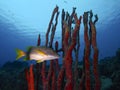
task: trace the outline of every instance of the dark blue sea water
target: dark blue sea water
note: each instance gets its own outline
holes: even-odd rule
[[[19,48],[25,50],[27,46],[36,45],[37,41],[37,35],[40,33],[42,37],[42,43],[44,46],[45,36],[52,12],[53,8],[57,5],[59,6],[60,15],[63,8],[70,13],[71,13],[72,9],[72,7],[76,7],[77,9],[76,11],[78,15],[83,15],[84,11],[86,11],[93,10],[94,14],[98,14],[99,20],[96,25],[97,31],[97,42],[99,50],[100,51],[99,58],[103,58],[107,56],[110,56],[115,55],[116,50],[120,47],[120,41],[119,37],[120,33],[120,7],[119,2],[120,4],[120,0],[113,1],[113,0],[106,1],[102,0],[97,1],[85,0],[72,0],[66,1],[68,0],[45,1],[47,0],[42,1],[36,0],[37,1],[31,0],[18,0],[20,1],[12,0],[1,0],[0,3],[0,52],[0,65],[3,65],[5,62],[10,61],[14,61],[16,56],[15,52],[15,48]],[[61,22],[60,20],[57,27],[55,39],[59,41],[61,37]],[[79,51],[83,52],[84,45],[83,36],[83,25],[81,25],[81,50]],[[59,16],[59,21],[61,17],[62,16]],[[81,55],[82,57],[82,52]]]

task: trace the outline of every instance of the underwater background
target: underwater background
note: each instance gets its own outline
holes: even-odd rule
[[[104,85],[105,83],[110,84],[107,86],[106,84],[105,89],[103,88],[100,90],[114,90],[120,90],[120,87],[117,87],[120,85],[119,81],[120,71],[120,40],[120,4],[119,6],[120,0],[97,0],[99,1],[93,0],[42,0],[44,1],[36,0],[0,0],[0,68],[1,66],[0,73],[0,90],[11,90],[7,88],[2,88],[7,84],[11,86],[13,90],[20,90],[18,89],[21,85],[19,80],[18,86],[16,86],[16,89],[13,89],[14,85],[10,84],[9,84],[11,79],[19,74],[20,75],[24,68],[21,68],[27,66],[27,63],[21,60],[19,60],[23,62],[14,62],[16,58],[16,55],[15,48],[17,48],[21,49],[25,51],[28,46],[36,46],[37,44],[38,34],[42,35],[41,36],[41,45],[45,46],[45,37],[51,16],[53,10],[56,5],[59,7],[60,16],[58,18],[58,24],[56,29],[55,36],[53,43],[55,43],[56,39],[61,45],[61,17],[62,9],[69,12],[70,13],[72,13],[72,8],[76,6],[76,10],[77,14],[83,16],[84,12],[92,10],[94,13],[98,15],[98,22],[96,23],[97,39],[97,46],[99,50],[99,55],[98,60],[101,61],[100,68],[100,73],[102,77]],[[80,46],[79,61],[82,61],[84,54],[84,44],[85,46],[84,39],[84,28],[83,21],[81,21],[80,34]],[[62,58],[58,60],[61,65],[62,63]],[[21,76],[17,77],[17,79],[21,78],[24,79],[22,74]],[[107,89],[106,88],[110,87],[111,85],[111,88]],[[15,84],[15,81],[11,82]],[[26,88],[24,89],[19,89],[21,90],[25,90]],[[22,70],[18,71],[16,71],[20,69]],[[6,80],[7,77],[9,81]],[[13,77],[9,76],[13,75]]]

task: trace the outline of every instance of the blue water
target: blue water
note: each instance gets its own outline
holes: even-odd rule
[[[47,30],[51,15],[54,8],[57,4],[59,7],[60,15],[63,8],[70,13],[71,13],[72,9],[72,7],[76,7],[77,9],[76,11],[78,15],[83,15],[84,11],[93,10],[93,14],[98,14],[99,19],[96,25],[97,31],[97,42],[99,50],[99,59],[109,56],[113,56],[118,48],[120,48],[120,37],[119,39],[120,31],[120,4],[119,6],[120,0],[71,0],[42,0],[44,1],[36,0],[0,0],[0,65],[2,65],[8,61],[14,61],[16,56],[15,52],[15,48],[19,48],[25,50],[27,46],[31,46],[32,45],[36,46],[37,42],[37,37],[39,33],[41,34],[42,38],[42,45],[46,44],[45,43],[45,34]],[[55,39],[53,40],[57,40],[60,41],[61,35],[61,22],[60,20],[61,16],[59,16],[59,20],[56,32]],[[83,31],[83,24],[81,24],[80,32],[81,34],[81,41],[80,56],[82,59],[84,46]]]

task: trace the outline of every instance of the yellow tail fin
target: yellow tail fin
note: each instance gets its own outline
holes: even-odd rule
[[[16,60],[17,60],[22,57],[26,55],[25,52],[21,51],[23,50],[16,49],[16,53],[17,55]]]

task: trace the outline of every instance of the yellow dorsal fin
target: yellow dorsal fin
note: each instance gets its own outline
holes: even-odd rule
[[[26,55],[25,52],[21,51],[23,50],[17,49],[16,48],[16,53],[17,55],[16,60],[17,60],[22,57]]]

